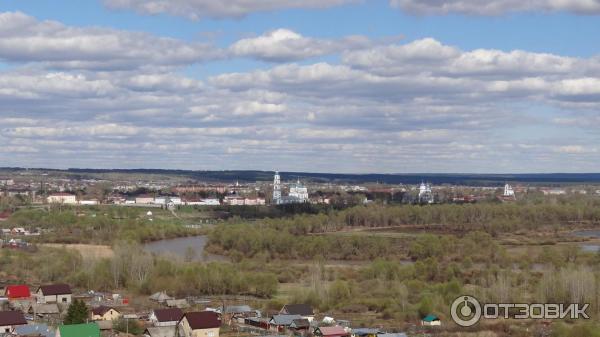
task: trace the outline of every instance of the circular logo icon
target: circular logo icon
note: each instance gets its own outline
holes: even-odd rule
[[[480,304],[478,300],[471,296],[460,296],[453,301],[451,308],[451,315],[454,322],[461,326],[465,327],[469,327],[474,325],[480,320],[482,313],[482,309]]]

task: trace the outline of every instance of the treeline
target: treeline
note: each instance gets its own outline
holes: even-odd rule
[[[154,256],[144,250],[138,244],[120,243],[115,245],[113,258],[89,259],[84,260],[77,252],[64,249],[42,248],[39,252],[31,253],[3,249],[0,261],[0,268],[14,280],[32,284],[57,283],[66,282],[77,288],[112,292],[123,288],[133,293],[148,295],[157,291],[166,291],[173,296],[222,295],[250,295],[266,298],[276,295],[278,283],[277,276],[273,273],[242,269],[235,265],[227,263],[206,263],[186,262]]]
[[[344,210],[314,215],[301,215],[288,219],[266,220],[262,222],[268,226],[295,234],[321,233],[355,227],[387,227],[405,225],[441,225],[448,231],[468,231],[479,230],[491,233],[515,231],[522,229],[532,230],[545,226],[559,225],[571,222],[581,222],[600,223],[600,199],[587,199],[561,200],[552,202],[545,200],[540,203],[484,203],[459,205],[455,204],[432,205],[428,206],[410,205],[392,206],[378,205],[358,206]]]
[[[30,229],[40,228],[46,232],[39,239],[46,243],[73,243],[110,244],[116,240],[144,242],[193,235],[199,231],[183,227],[181,222],[165,210],[151,209],[153,217],[146,216],[147,209],[128,207],[110,207],[102,206],[81,208],[75,207],[62,206],[60,207],[53,207],[49,210],[41,209],[21,209],[14,213],[3,227],[20,226]],[[36,240],[32,236],[29,240]]]
[[[327,205],[322,205],[306,203],[298,203],[296,204],[290,204],[273,206],[269,205],[251,206],[242,206],[238,205],[234,206],[225,205],[215,206],[195,206],[193,207],[204,213],[209,213],[219,218],[227,219],[231,218],[248,219],[281,218],[301,214],[317,214],[322,212],[326,212],[332,208]],[[189,206],[181,206],[178,208],[182,211],[189,209]]]
[[[238,260],[242,258],[262,257],[288,259],[312,259],[316,258],[350,260],[366,260],[384,256],[393,256],[394,252],[391,239],[385,238],[376,238],[363,236],[321,235],[295,235],[286,230],[281,230],[267,226],[243,224],[225,225],[215,228],[209,235],[209,244],[207,248],[212,253],[229,255]]]

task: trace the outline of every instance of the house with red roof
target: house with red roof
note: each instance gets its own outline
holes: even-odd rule
[[[350,333],[343,327],[339,326],[334,326],[332,327],[317,327],[314,332],[314,335],[320,337],[349,337]]]
[[[5,297],[6,297],[10,300],[25,300],[30,299],[31,295],[29,287],[26,285],[10,285],[6,287],[5,292]]]

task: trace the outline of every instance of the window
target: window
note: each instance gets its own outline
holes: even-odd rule
[[[65,297],[63,297],[62,300],[63,303],[66,303],[67,302],[67,298]]]

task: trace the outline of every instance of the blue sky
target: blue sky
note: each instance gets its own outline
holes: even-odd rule
[[[0,78],[0,161],[9,166],[222,169],[265,169],[346,172],[597,172],[600,115],[599,3],[581,0],[518,2],[514,0],[462,1],[375,0],[371,1],[333,0],[232,1],[224,7],[208,0],[115,0],[81,1],[4,0],[0,7]]]

